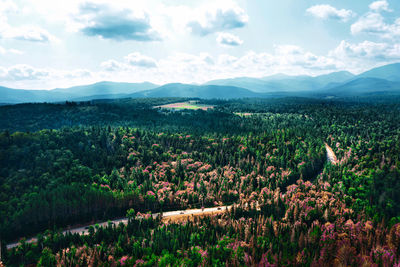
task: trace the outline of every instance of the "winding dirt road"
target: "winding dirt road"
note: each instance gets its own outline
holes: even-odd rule
[[[163,212],[162,217],[163,220],[169,220],[167,219],[173,220],[177,219],[177,220],[191,216],[208,215],[223,212],[227,209],[229,209],[233,206],[221,206],[217,207],[199,209],[182,210]],[[64,235],[68,233],[75,234],[77,233],[81,235],[87,235],[89,232],[89,227],[91,226],[95,227],[95,225],[99,225],[101,227],[106,227],[108,224],[110,222],[116,225],[120,223],[127,224],[128,222],[128,218],[120,218],[122,219],[117,219],[103,222],[70,229],[65,230],[61,233]],[[11,249],[18,246],[19,242],[15,242],[7,245],[7,249]],[[26,243],[32,243],[37,242],[37,237],[32,238],[28,239],[27,238]],[[151,217],[156,218],[160,214],[155,212]]]

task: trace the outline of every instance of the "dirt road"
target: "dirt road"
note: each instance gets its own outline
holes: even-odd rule
[[[217,207],[199,209],[182,210],[163,212],[162,217],[163,221],[180,221],[187,218],[187,217],[205,215],[203,216],[207,216],[225,211],[226,208],[230,209],[233,206],[221,206]],[[89,227],[97,225],[103,227],[107,226],[109,222],[117,225],[122,222],[124,224],[128,224],[128,218],[120,218],[122,219],[117,219],[103,222],[70,229],[62,231],[62,234],[72,233],[73,234],[87,235],[89,232]],[[19,242],[15,242],[7,245],[7,249],[11,249],[18,246]],[[32,243],[37,242],[37,237],[32,237],[34,238],[27,239],[25,243]],[[159,217],[159,213],[152,214],[153,218]]]
[[[325,142],[325,146],[327,153],[327,160],[333,164],[337,164],[338,162],[338,161],[334,152],[330,146],[326,143]]]

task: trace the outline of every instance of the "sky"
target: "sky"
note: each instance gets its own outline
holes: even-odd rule
[[[159,84],[175,82],[190,83],[202,83],[210,80],[237,77],[264,77],[279,73],[291,75],[316,75],[345,70],[356,74],[378,66],[400,61],[400,0],[369,1],[365,0],[204,0],[148,0],[144,1],[130,0],[95,1],[87,0],[0,0],[0,86],[25,89],[44,89],[61,88],[101,81],[132,82],[142,82],[147,81]]]

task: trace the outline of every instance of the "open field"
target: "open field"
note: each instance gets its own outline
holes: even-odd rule
[[[234,114],[239,116],[242,117],[247,117],[255,114],[256,113],[243,112],[245,113],[241,112],[234,112]]]
[[[188,102],[181,102],[168,104],[159,106],[155,106],[154,108],[171,109],[175,109],[182,110],[184,109],[197,110],[199,109],[206,110],[214,108],[214,106],[198,104],[196,103],[191,103],[190,101]]]

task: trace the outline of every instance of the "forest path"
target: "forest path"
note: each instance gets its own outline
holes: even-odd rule
[[[325,146],[327,153],[327,160],[333,164],[335,165],[338,164],[338,161],[336,156],[334,152],[330,146],[326,143],[325,142]]]
[[[163,212],[162,215],[162,221],[178,221],[184,218],[195,216],[202,216],[200,215],[207,216],[223,212],[227,209],[231,209],[232,205],[230,206],[222,206],[209,208],[199,209],[182,210]],[[128,222],[128,218],[123,218],[119,219],[105,221],[100,223],[92,224],[80,227],[69,229],[62,231],[63,236],[67,234],[67,233],[85,235],[89,234],[89,227],[91,226],[95,227],[97,224],[101,227],[106,227],[108,224],[110,222],[117,225],[120,223],[127,224]],[[7,249],[11,249],[19,245],[19,241],[7,244]],[[37,237],[33,237],[26,240],[26,243],[33,243],[37,242]],[[155,218],[161,214],[159,213],[155,213],[151,215]],[[140,218],[139,216],[136,218]]]

